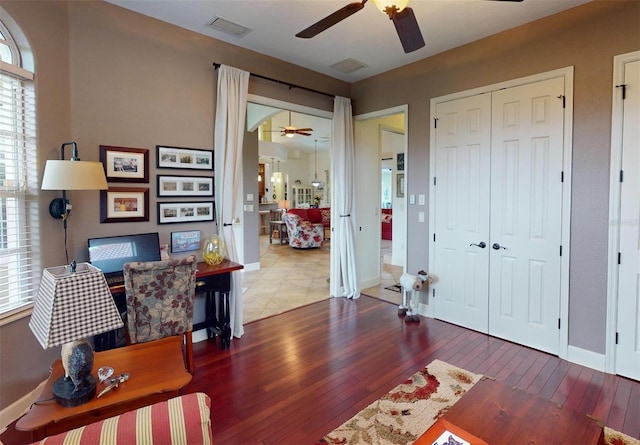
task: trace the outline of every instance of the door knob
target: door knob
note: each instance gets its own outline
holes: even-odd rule
[[[470,246],[476,246],[484,249],[486,247],[486,243],[483,241],[478,244],[473,244],[475,243],[470,244]]]
[[[492,248],[495,250],[503,249],[506,250],[506,247],[499,245],[501,244],[495,243],[492,245]]]

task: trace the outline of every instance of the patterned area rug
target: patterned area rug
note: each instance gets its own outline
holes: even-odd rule
[[[412,376],[381,398],[371,404],[342,425],[318,441],[316,445],[405,445],[412,444],[440,417],[483,377],[435,359],[433,362]],[[605,426],[605,445],[640,445],[640,440],[630,437]]]
[[[472,387],[482,376],[453,366],[439,360],[435,360],[384,396],[371,404],[355,416],[319,441],[318,444],[342,445],[346,444],[383,445],[411,444]]]
[[[617,431],[607,427],[604,427],[605,437],[605,445],[640,445],[640,440],[636,439]]]

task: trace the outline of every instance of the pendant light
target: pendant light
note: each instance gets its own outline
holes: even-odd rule
[[[314,152],[315,161],[314,162],[314,179],[311,183],[312,186],[317,188],[320,184],[320,182],[317,177],[317,140],[314,140],[315,145]]]

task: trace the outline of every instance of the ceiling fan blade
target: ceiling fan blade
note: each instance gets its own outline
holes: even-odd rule
[[[300,131],[309,132],[314,130],[311,128],[300,128],[295,131]]]
[[[311,38],[352,15],[363,8],[367,0],[363,0],[362,2],[351,3],[317,22],[304,30],[296,34],[296,37],[303,38]]]
[[[296,134],[307,136],[311,136],[311,133],[303,132],[299,130],[295,132],[297,133]]]
[[[397,13],[390,14],[390,17],[394,24],[405,53],[409,53],[426,46],[418,24],[412,9],[407,7]]]

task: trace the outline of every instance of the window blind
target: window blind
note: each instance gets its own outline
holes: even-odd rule
[[[15,66],[0,62],[0,316],[32,302],[38,286],[40,267],[39,253],[38,202],[38,189],[35,114],[35,101],[33,75]]]

